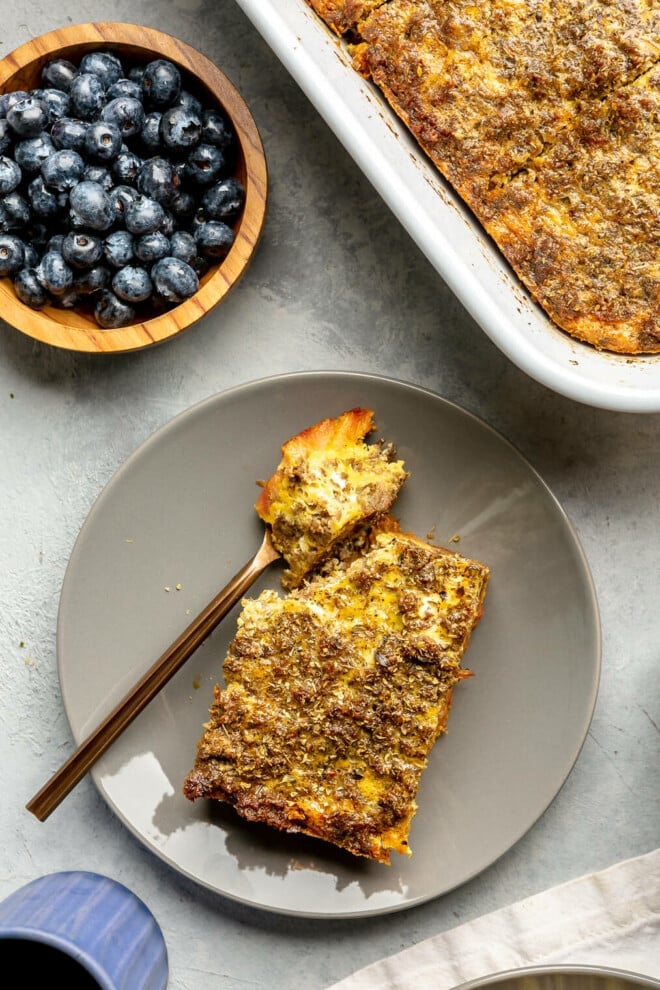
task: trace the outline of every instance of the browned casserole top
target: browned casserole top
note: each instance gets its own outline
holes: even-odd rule
[[[341,35],[350,34],[358,23],[372,10],[379,6],[383,0],[308,0],[309,3],[336,34]]]
[[[224,661],[225,688],[218,688],[184,792],[191,800],[202,797],[229,802],[243,817],[289,831],[300,831],[338,845],[351,853],[388,863],[391,849],[407,854],[409,826],[416,810],[415,795],[431,748],[445,726],[454,684],[467,674],[460,663],[481,610],[489,573],[485,566],[395,531],[377,534],[373,547],[346,567],[324,577],[316,577],[284,598],[271,590],[244,601],[237,632]]]
[[[376,84],[438,168],[484,224],[526,286],[561,328],[598,347],[626,353],[660,352],[658,245],[660,222],[660,160],[658,106],[660,46],[660,8],[655,0],[497,0],[488,3],[471,0],[388,0],[352,23],[351,36],[355,67]],[[335,3],[335,17],[341,6],[347,19],[354,8]]]
[[[575,336],[598,347],[628,353],[659,351],[660,347],[660,133],[660,65],[603,100],[588,103],[572,127],[559,134],[551,147],[503,186],[492,191],[480,204],[481,218],[509,260],[556,322]]]

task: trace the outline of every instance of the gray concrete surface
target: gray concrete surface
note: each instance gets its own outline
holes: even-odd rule
[[[38,0],[26,6],[0,0],[0,55],[54,27],[90,20],[127,20],[161,28],[194,45],[219,64],[247,98],[263,137],[270,168],[270,205],[262,243],[243,282],[222,307],[178,339],[141,353],[100,358],[51,349],[0,323],[0,898],[41,873],[62,869],[94,869],[125,882],[148,903],[161,923],[170,952],[171,987],[183,990],[267,988],[318,990],[376,958],[547,887],[660,845],[660,652],[659,567],[660,415],[621,414],[591,409],[555,395],[520,372],[496,349],[446,288],[232,0]],[[393,376],[431,388],[483,418],[524,452],[561,502],[576,528],[593,572],[603,623],[603,667],[598,704],[586,744],[565,786],[534,828],[489,870],[444,897],[398,915],[332,923],[275,916],[233,903],[200,888],[162,863],[134,839],[85,778],[48,823],[38,823],[23,805],[73,749],[59,691],[55,644],[58,598],[72,545],[95,498],[119,466],[155,430],[180,411],[229,386],[275,373],[307,369],[358,370]]]

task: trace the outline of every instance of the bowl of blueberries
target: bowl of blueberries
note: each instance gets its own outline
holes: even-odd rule
[[[42,342],[70,350],[105,353],[141,349],[163,341],[188,328],[218,304],[241,279],[259,242],[265,218],[268,178],[263,145],[250,110],[232,83],[212,61],[180,40],[142,25],[104,22],[69,26],[35,38],[0,60],[0,316],[13,327]]]

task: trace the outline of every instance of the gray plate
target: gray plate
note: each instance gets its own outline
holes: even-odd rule
[[[660,990],[660,982],[654,978],[617,969],[585,965],[565,965],[561,966],[532,966],[503,972],[462,984],[457,990]]]
[[[403,527],[491,565],[492,577],[484,614],[470,646],[466,663],[476,674],[457,688],[448,733],[435,747],[418,795],[420,807],[411,830],[412,858],[395,856],[391,868],[362,860],[304,836],[287,835],[240,820],[230,809],[201,801],[191,804],[181,794],[234,627],[238,606],[91,770],[104,799],[137,838],[176,870],[226,897],[276,912],[317,917],[365,916],[400,910],[445,893],[491,865],[533,825],[561,788],[582,747],[595,706],[600,668],[600,631],[597,603],[588,566],[570,521],[537,473],[507,441],[478,419],[429,391],[402,382],[356,373],[311,372],[285,375],[245,384],[204,401],[167,423],[130,457],[100,494],[79,534],[65,575],[58,619],[58,665],[64,705],[78,744],[257,549],[263,530],[252,506],[259,492],[256,482],[273,472],[284,440],[318,420],[359,405],[374,409],[378,434],[393,442],[412,473],[395,506]],[[250,594],[280,583],[276,566],[260,578]]]

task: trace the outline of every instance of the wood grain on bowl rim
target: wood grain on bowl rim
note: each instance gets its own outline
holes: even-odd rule
[[[239,139],[239,156],[236,173],[245,186],[246,196],[243,211],[235,226],[235,240],[227,256],[200,279],[200,288],[194,296],[180,304],[143,321],[113,330],[104,330],[97,325],[91,314],[48,306],[41,310],[32,310],[19,301],[8,278],[0,279],[0,316],[15,328],[40,341],[69,350],[92,352],[121,352],[144,348],[163,341],[188,328],[218,304],[241,279],[257,246],[264,225],[268,187],[267,167],[261,138],[250,110],[237,89],[213,62],[184,42],[160,31],[137,24],[114,22],[91,22],[53,30],[22,45],[0,60],[0,93],[38,87],[40,70],[51,58],[60,57],[77,63],[85,52],[103,48],[120,53],[126,58],[141,61],[162,57],[171,61],[214,103],[220,104],[228,114]]]

